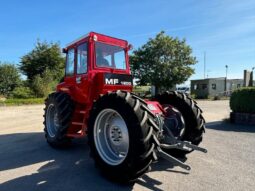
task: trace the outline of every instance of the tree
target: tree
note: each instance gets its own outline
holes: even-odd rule
[[[141,47],[134,51],[130,58],[131,69],[134,77],[138,79],[138,85],[144,85],[148,84],[154,85],[156,89],[156,94],[161,89],[168,89],[172,87],[177,84],[183,83],[194,73],[194,69],[190,67],[196,63],[197,63],[196,58],[192,56],[192,51],[191,47],[187,45],[185,39],[181,40],[177,38],[173,38],[165,34],[162,30],[154,39],[150,38],[148,42]]]
[[[20,85],[21,81],[19,72],[17,68],[14,64],[6,63],[0,63],[0,94],[4,95],[4,96],[8,97],[15,88],[16,87]]]
[[[64,59],[62,56],[60,47],[58,43],[50,43],[37,41],[37,42],[34,49],[30,52],[22,57],[20,67],[19,67],[23,74],[27,76],[28,80],[33,80],[33,79],[36,75],[40,75],[44,73],[47,69],[53,72],[54,76],[53,75],[54,79],[61,79],[64,73]]]

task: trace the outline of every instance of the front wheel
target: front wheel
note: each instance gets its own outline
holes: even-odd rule
[[[89,145],[91,150],[92,157],[94,158],[96,164],[104,175],[111,180],[124,183],[132,181],[142,175],[148,170],[151,163],[156,157],[154,149],[156,148],[156,143],[153,138],[156,133],[156,129],[154,121],[154,116],[148,108],[146,103],[135,95],[131,93],[123,91],[117,91],[105,95],[101,97],[96,101],[90,114],[88,132]]]
[[[70,138],[66,137],[66,133],[70,124],[73,111],[73,104],[71,98],[67,94],[60,92],[53,92],[55,93],[51,93],[45,101],[45,105],[44,124],[45,128],[44,129],[46,139],[49,144],[54,147],[61,147],[68,146],[70,142]]]

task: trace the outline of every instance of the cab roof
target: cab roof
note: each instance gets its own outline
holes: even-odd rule
[[[77,39],[71,42],[66,45],[67,48],[80,43],[86,39],[89,38],[93,39],[95,41],[103,42],[108,44],[115,45],[125,48],[128,46],[128,42],[125,40],[120,39],[113,37],[112,37],[98,33],[94,32],[89,32],[88,34],[84,35],[83,35]]]

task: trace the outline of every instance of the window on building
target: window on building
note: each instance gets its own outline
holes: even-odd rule
[[[207,89],[207,84],[202,84],[202,89],[204,89],[202,90]]]
[[[194,90],[197,90],[198,89],[198,85],[196,84],[194,84]]]
[[[77,49],[77,74],[82,74],[87,73],[87,43],[85,43],[80,45],[79,45]]]
[[[74,73],[74,57],[75,53],[74,49],[70,49],[69,51],[68,49],[66,64],[66,76],[72,76]]]
[[[212,84],[212,89],[216,90],[216,84]]]

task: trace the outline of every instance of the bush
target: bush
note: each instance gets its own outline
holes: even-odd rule
[[[46,97],[50,92],[54,91],[58,82],[55,80],[52,72],[48,70],[47,70],[41,75],[36,75],[31,83],[31,88],[33,91],[36,97],[40,98],[41,97]]]
[[[207,95],[195,95],[195,99],[209,99],[209,96]]]
[[[12,97],[15,98],[33,98],[34,96],[34,94],[32,90],[28,87],[17,87],[13,90],[12,95]]]
[[[230,100],[230,108],[231,108],[233,112],[248,113],[255,113],[255,87],[250,87],[248,88],[242,88],[237,90],[232,93]]]
[[[220,100],[222,98],[218,95],[215,95],[213,98],[213,100]]]

